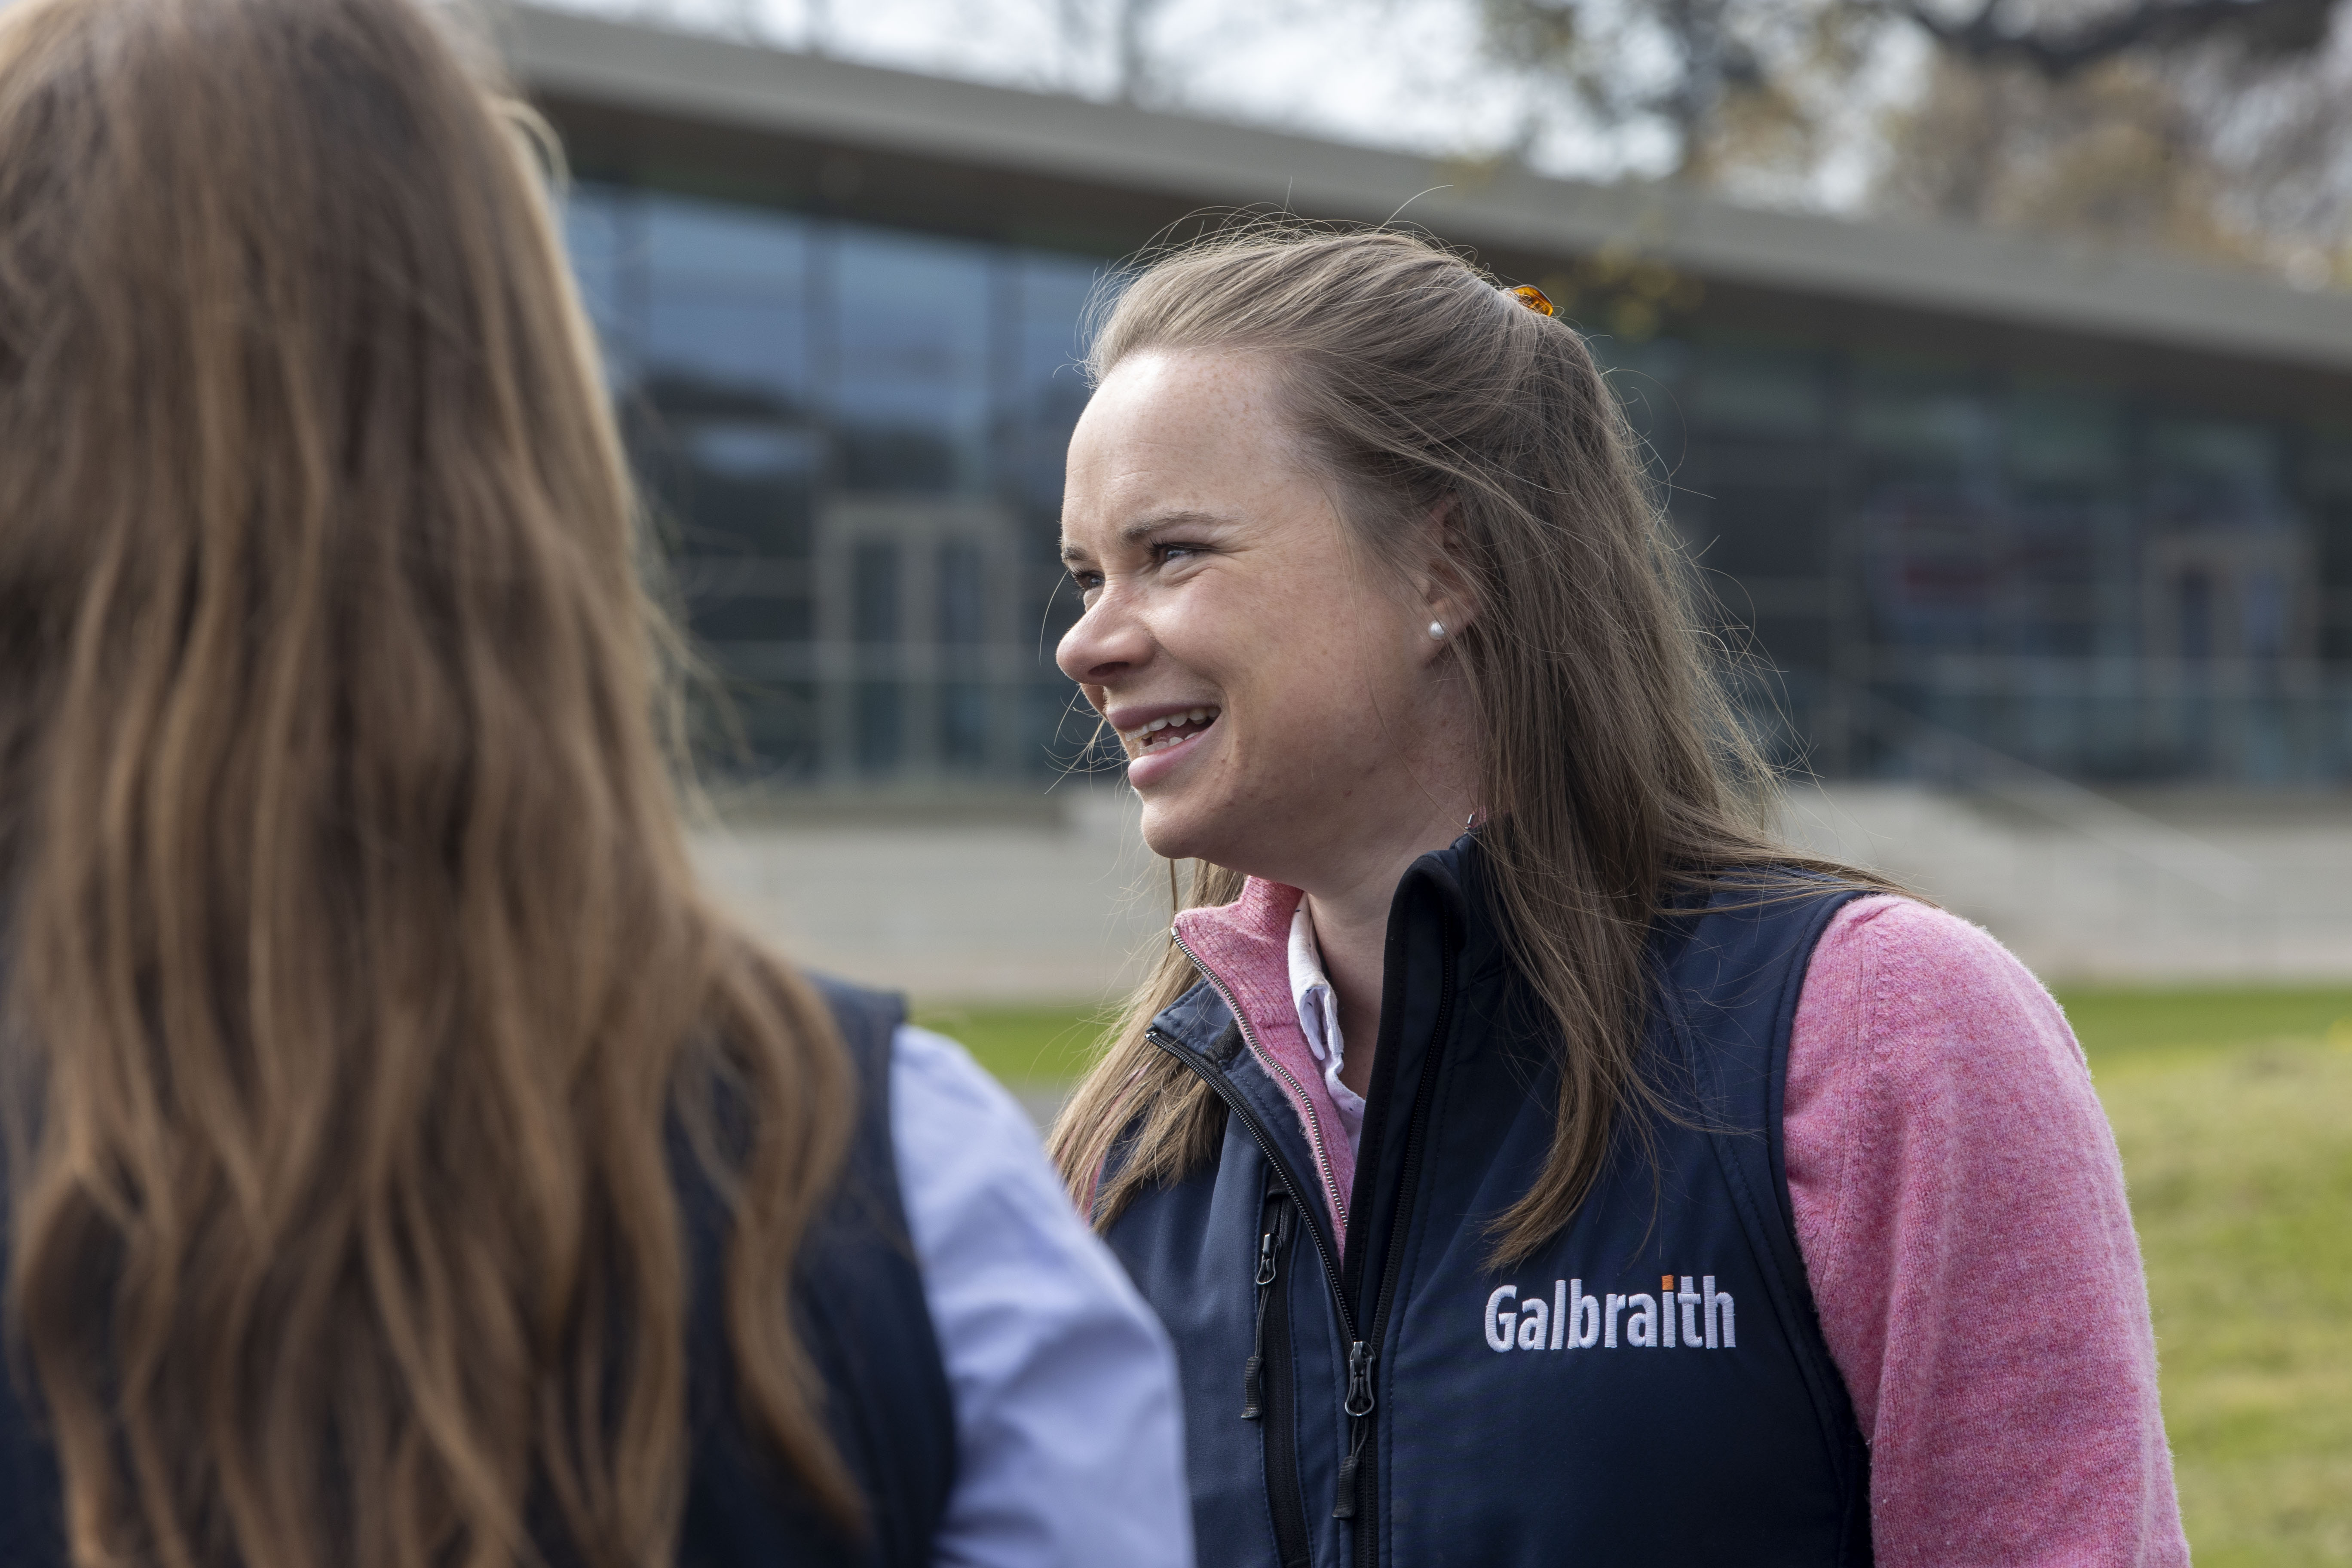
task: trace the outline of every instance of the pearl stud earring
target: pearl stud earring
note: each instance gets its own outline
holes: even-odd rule
[[[1427,627],[1428,636],[1434,640],[1443,640],[1447,633],[1442,621],[1433,620]]]

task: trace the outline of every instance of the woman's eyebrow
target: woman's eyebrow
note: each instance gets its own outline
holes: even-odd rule
[[[1192,509],[1181,509],[1154,514],[1125,525],[1119,529],[1117,537],[1121,544],[1131,545],[1161,530],[1173,526],[1213,525],[1228,521],[1223,515]]]

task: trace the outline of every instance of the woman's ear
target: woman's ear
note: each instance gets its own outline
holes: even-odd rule
[[[1433,649],[1454,639],[1474,621],[1477,608],[1471,576],[1465,564],[1464,536],[1459,522],[1459,498],[1449,494],[1425,510],[1422,514],[1413,584],[1421,608],[1425,611]]]

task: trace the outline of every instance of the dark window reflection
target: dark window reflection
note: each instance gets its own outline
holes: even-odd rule
[[[1965,367],[1864,362],[1856,367],[1853,391],[1853,430],[1859,460],[1861,530],[1870,559],[1872,599],[1884,639],[1897,647],[1921,650],[1982,651],[1988,647],[2002,547],[1991,404]]]
[[[985,493],[991,479],[987,447],[992,257],[986,248],[970,244],[852,229],[840,234],[833,256],[839,369],[834,401],[842,453],[841,482],[856,491]]]
[[[940,547],[938,571],[939,605],[939,641],[947,646],[962,647],[976,647],[985,640],[987,581],[984,555],[978,546],[965,542],[950,542]]]
[[[898,546],[887,542],[861,544],[854,551],[852,591],[854,640],[863,646],[896,644],[899,632],[899,558]]]
[[[1097,259],[903,233],[810,216],[586,182],[572,190],[563,222],[583,300],[601,336],[627,442],[697,635],[739,712],[712,762],[782,778],[825,779],[898,770],[1041,771],[1055,766],[1059,676],[994,645],[1045,611],[1060,574],[1055,556],[1063,448],[1087,391],[1076,366],[1080,317],[1103,264]],[[948,518],[903,510],[924,498],[979,510],[986,545],[962,542]],[[879,536],[852,516],[864,496],[899,510]],[[845,665],[826,639],[863,652]]]
[[[951,682],[940,688],[940,748],[944,762],[966,768],[976,768],[987,763],[992,727],[989,689],[973,682]]]
[[[856,758],[858,768],[866,773],[886,773],[896,770],[901,759],[902,712],[906,695],[898,682],[866,680],[856,686],[854,710]]]

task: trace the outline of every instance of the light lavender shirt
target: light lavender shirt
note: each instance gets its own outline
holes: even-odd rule
[[[933,1558],[943,1568],[1193,1568],[1192,1525],[1173,1354],[1164,1331],[1111,1254],[1080,1221],[1019,1106],[951,1040],[905,1026],[894,1037],[891,1124],[905,1209],[956,1409],[959,1469]]]
[[[1366,1101],[1340,1080],[1345,1050],[1335,992],[1322,966],[1318,942],[1307,900],[1301,899],[1293,916],[1287,945],[1288,979],[1302,1033],[1322,1073],[1350,1148],[1360,1153]]]

